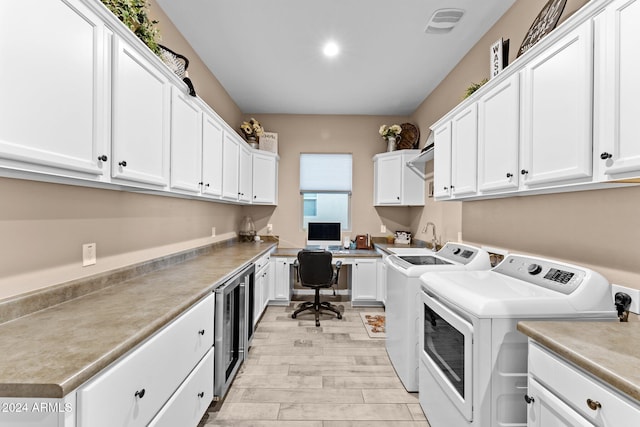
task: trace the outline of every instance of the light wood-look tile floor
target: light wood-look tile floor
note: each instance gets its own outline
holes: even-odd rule
[[[369,339],[358,312],[384,311],[382,308],[351,308],[350,303],[340,303],[344,308],[343,319],[339,320],[329,315],[322,315],[320,328],[315,328],[313,314],[301,313],[296,320],[290,317],[294,304],[288,307],[268,307],[256,330],[251,349],[223,403],[210,408],[198,426],[267,427],[376,427],[386,426],[403,427],[430,427],[418,402],[418,393],[408,393],[398,378],[387,356],[384,339]]]

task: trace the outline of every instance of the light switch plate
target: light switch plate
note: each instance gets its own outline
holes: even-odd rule
[[[620,285],[612,284],[611,287],[612,292],[612,296],[614,299],[617,292],[623,292],[629,295],[632,299],[629,312],[630,311],[636,314],[640,314],[640,289],[636,289],[625,287]]]
[[[97,264],[96,263],[96,251],[97,247],[96,243],[90,243],[88,244],[83,244],[82,246],[83,264],[82,262],[83,267]]]
[[[271,234],[273,231],[273,225],[271,224],[267,224],[267,234]]]

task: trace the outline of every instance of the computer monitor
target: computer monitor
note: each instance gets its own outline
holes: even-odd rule
[[[307,242],[307,246],[316,247],[327,249],[332,246],[335,247],[340,247],[341,243],[341,223],[337,222],[309,222],[308,225]]]

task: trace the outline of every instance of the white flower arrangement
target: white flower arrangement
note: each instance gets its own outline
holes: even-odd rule
[[[240,127],[244,133],[246,137],[259,137],[264,135],[264,129],[260,123],[254,118],[252,118],[248,121],[244,121]]]
[[[382,125],[379,130],[379,134],[381,135],[383,139],[387,139],[390,137],[396,137],[401,133],[402,129],[400,125],[395,124],[388,127],[386,125]]]

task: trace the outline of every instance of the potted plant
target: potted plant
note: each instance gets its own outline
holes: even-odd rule
[[[160,48],[158,44],[160,38],[159,31],[155,26],[159,21],[151,20],[147,16],[149,4],[147,0],[101,0],[104,5],[117,17],[139,38],[157,55],[160,56]]]
[[[379,133],[382,137],[382,138],[386,140],[388,145],[387,147],[387,151],[395,151],[397,142],[401,138],[400,134],[402,130],[401,126],[396,124],[387,127],[384,123],[379,129]]]
[[[244,121],[240,127],[247,141],[253,148],[257,148],[258,140],[260,136],[264,135],[264,129],[260,123],[254,118],[252,118],[248,121]]]

